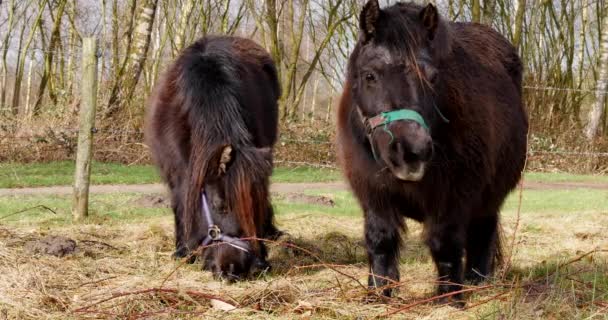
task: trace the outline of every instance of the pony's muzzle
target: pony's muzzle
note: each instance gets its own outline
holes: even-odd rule
[[[432,141],[428,130],[424,128],[417,123],[410,121],[401,121],[400,123],[396,123],[391,126],[391,132],[393,136],[389,143],[387,156],[385,160],[390,170],[398,179],[406,181],[420,181],[424,176],[426,168],[426,163],[431,159],[433,151]]]
[[[256,257],[252,265],[251,270],[251,274],[255,275],[266,272],[270,271],[271,267],[271,265],[264,259]]]

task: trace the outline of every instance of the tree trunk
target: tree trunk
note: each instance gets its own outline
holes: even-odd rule
[[[33,115],[37,115],[39,113],[41,105],[47,85],[51,76],[54,55],[59,41],[60,41],[60,34],[61,22],[67,1],[68,0],[62,0],[58,6],[48,47],[45,53],[44,68],[39,87],[36,101],[32,109]],[[52,89],[49,93],[52,103],[57,105],[57,98]]]
[[[277,5],[276,0],[266,0],[266,24],[268,25],[270,33],[270,51],[273,59],[277,67],[278,79],[282,79],[282,61],[281,44],[279,39],[278,30],[279,18],[277,12]]]
[[[6,99],[8,80],[7,82],[8,74],[7,58],[8,48],[9,44],[12,30],[14,26],[14,18],[16,7],[15,0],[11,0],[8,11],[8,24],[6,27],[3,41],[2,42],[2,71],[0,89],[0,107],[4,108]]]
[[[111,65],[112,73],[111,73],[113,77],[117,77],[119,73],[120,66],[119,51],[119,30],[118,4],[118,0],[113,0],[112,7],[112,31],[111,29],[112,35],[112,44],[111,42],[112,56]]]
[[[586,36],[588,20],[588,5],[587,1],[581,1],[582,11],[581,25],[580,27],[579,40],[580,46],[579,44],[578,60],[579,62],[578,87],[581,88],[583,83],[584,77],[585,56],[586,40]]]
[[[180,14],[181,14],[180,18],[175,37],[175,45],[173,49],[173,57],[177,56],[180,51],[184,48],[186,30],[188,26],[190,20],[191,14],[194,8],[194,0],[185,0],[182,6]]]
[[[133,39],[133,46],[129,53],[125,71],[115,85],[110,96],[106,109],[102,116],[105,120],[110,117],[117,111],[128,104],[131,99],[143,69],[144,64],[146,59],[151,37],[151,33],[156,11],[158,0],[145,0],[136,23],[135,33]]]
[[[296,23],[295,19],[294,0],[289,0],[288,9],[289,7],[289,17],[287,22],[290,28],[290,36],[291,40],[290,47],[291,53],[288,61],[287,62],[287,72],[285,80],[282,87],[283,89],[280,101],[280,106],[283,111],[283,117],[294,117],[297,110],[297,105],[295,105],[295,87],[297,68],[300,56],[300,52],[304,30],[304,25],[308,11],[308,0],[303,0],[300,8],[301,10],[299,18]]]
[[[472,0],[472,10],[471,8],[472,20],[473,22],[480,23],[481,21],[481,10],[480,1],[482,0]]]
[[[32,113],[31,110],[31,103],[30,105],[31,99],[32,89],[33,67],[35,61],[34,58],[34,53],[32,53],[30,57],[29,67],[27,76],[26,87],[26,92],[25,113],[26,117],[30,117]]]
[[[487,25],[492,25],[495,14],[496,2],[496,0],[484,0],[483,13],[483,23]]]
[[[21,47],[21,39],[20,41],[19,50],[20,54],[18,55],[17,68],[15,74],[15,81],[13,90],[13,94],[11,107],[13,111],[13,114],[17,114],[19,109],[20,102],[21,88],[23,77],[25,65],[26,55],[28,51],[36,33],[36,29],[40,26],[44,10],[47,0],[42,0],[39,4],[39,11],[30,29],[30,34],[29,32],[28,38],[24,47]],[[22,28],[22,32],[21,36],[23,36],[24,31]],[[23,28],[25,28],[25,24],[24,22]]]
[[[525,12],[526,4],[526,0],[518,0],[516,13],[514,25],[513,30],[514,30],[513,37],[512,41],[514,46],[519,49],[521,45],[522,35],[523,24]],[[540,31],[543,32],[545,31]]]
[[[595,139],[599,133],[600,123],[605,107],[605,101],[606,91],[608,88],[608,18],[604,18],[601,36],[601,48],[600,69],[599,78],[596,87],[596,100],[589,114],[589,122],[585,131],[587,139],[591,141]]]
[[[321,56],[331,40],[333,35],[339,27],[349,19],[350,19],[350,15],[343,16],[339,16],[338,10],[344,2],[344,0],[338,0],[329,7],[327,21],[324,23],[328,29],[324,37],[316,47],[316,51],[306,70],[302,76],[298,87],[295,93],[294,105],[298,106],[301,100],[306,84],[312,75],[321,58]]]
[[[76,36],[77,36],[75,28],[72,24],[70,27],[70,34],[68,42],[68,55],[67,68],[66,66],[67,72],[67,76],[65,88],[67,100],[72,97],[74,77],[73,78],[74,68],[74,57],[76,54]],[[103,62],[103,55],[102,60]]]

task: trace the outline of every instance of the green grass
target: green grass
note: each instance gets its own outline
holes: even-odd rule
[[[555,173],[533,172],[527,172],[525,176],[526,181],[543,182],[578,182],[601,183],[608,183],[608,175],[582,175],[566,173]]]
[[[62,161],[58,162],[22,164],[18,163],[0,163],[0,188],[43,187],[43,186],[70,185],[73,179],[74,165],[73,161]],[[126,165],[115,163],[109,163],[93,162],[92,167],[91,184],[144,184],[161,182],[156,169],[153,165]],[[277,167],[272,178],[273,182],[324,182],[340,180],[341,176],[338,170],[302,167],[298,168],[289,168]]]
[[[58,162],[21,164],[17,163],[0,163],[0,188],[43,187],[41,186],[71,185],[73,178],[75,164],[71,161],[62,161]],[[115,163],[108,163],[94,162],[92,166],[92,184],[143,184],[160,182],[156,168],[151,165],[126,165]],[[292,168],[276,167],[272,177],[273,182],[289,183],[308,182],[329,182],[342,180],[341,172],[337,169],[302,167]],[[608,175],[579,175],[564,173],[545,173],[531,172],[526,174],[526,181],[543,182],[547,183],[554,182],[573,182],[608,183]]]
[[[594,213],[598,212],[608,214],[608,194],[605,190],[580,189],[576,190],[525,190],[522,199],[522,214],[530,213],[539,214],[547,213],[558,214],[571,214]],[[71,196],[8,196],[0,198],[0,223],[37,224],[50,225],[70,223]],[[122,221],[137,221],[170,214],[169,208],[143,208],[133,203],[143,195],[137,194],[93,194],[90,201],[91,215],[102,222],[115,223]],[[287,213],[313,215],[362,217],[361,211],[356,200],[349,191],[307,190],[306,195],[321,196],[332,199],[336,203],[333,207],[298,201],[289,201],[281,196],[274,199],[273,203],[278,217]],[[516,191],[507,199],[503,208],[503,214],[512,215],[516,212],[518,205],[518,195]],[[27,211],[8,217],[2,217],[22,210]],[[44,208],[39,205],[50,208],[54,213]]]
[[[11,224],[41,226],[51,226],[71,224],[71,196],[11,196],[9,197],[0,197],[0,224],[7,223]],[[171,215],[169,208],[144,208],[134,203],[142,195],[130,194],[104,194],[102,195],[91,195],[89,204],[90,212],[89,222],[107,225],[120,224],[126,221],[130,223],[142,221],[147,221],[152,218]]]
[[[585,211],[602,211],[608,214],[608,192],[605,190],[583,189],[575,189],[573,190],[524,190],[521,205],[522,212],[535,212],[539,213],[546,212],[569,212],[573,213]],[[516,211],[519,203],[519,196],[516,190],[507,199],[503,207],[503,211],[511,212]]]
[[[276,167],[273,172],[272,181],[275,182],[287,183],[308,182],[325,182],[338,181],[342,179],[342,176],[340,171],[336,169],[301,167],[292,168],[280,167]]]
[[[333,206],[327,206],[298,202],[289,202],[280,198],[273,203],[276,211],[278,215],[289,212],[290,213],[295,213],[317,215],[350,216],[361,216],[361,211],[353,195],[347,191],[337,191],[309,190],[304,193],[313,196],[321,196],[329,198],[334,201],[335,205]]]
[[[0,164],[0,188],[40,187],[45,186],[64,185],[68,185],[72,184],[74,172],[74,162],[68,161],[59,161],[61,162],[39,163],[24,164],[18,163],[6,163]],[[92,184],[143,184],[159,182],[159,178],[155,168],[147,165],[134,165],[130,166],[114,163],[108,163],[94,162],[91,167],[91,180]]]
[[[600,212],[608,213],[608,194],[605,190],[587,189],[576,189],[572,190],[524,190],[522,196],[521,212],[546,213],[544,212],[559,213]],[[331,198],[335,203],[335,207],[330,207],[311,204],[299,203],[290,203],[283,201],[275,202],[279,212],[289,212],[319,214],[346,215],[347,216],[360,216],[361,214],[358,204],[353,195],[347,191],[311,190],[304,192],[309,195],[324,196]],[[502,209],[505,214],[512,214],[517,211],[519,203],[519,193],[515,190],[506,200]]]

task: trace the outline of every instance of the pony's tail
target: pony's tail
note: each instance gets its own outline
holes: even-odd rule
[[[189,250],[196,249],[206,234],[206,223],[203,218],[201,196],[206,179],[210,179],[219,174],[221,157],[225,147],[236,142],[232,141],[225,141],[226,137],[235,137],[230,132],[239,128],[240,123],[231,123],[225,119],[234,119],[234,113],[238,111],[238,101],[235,95],[236,89],[233,77],[229,74],[230,64],[222,57],[204,53],[204,44],[196,43],[181,55],[176,65],[180,69],[174,85],[181,104],[181,109],[186,117],[191,130],[190,139],[190,153],[187,174],[184,191],[185,198],[184,223],[185,244]]]

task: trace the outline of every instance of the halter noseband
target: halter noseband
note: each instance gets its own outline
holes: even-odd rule
[[[376,128],[382,125],[387,125],[393,122],[403,120],[411,120],[417,123],[428,131],[429,128],[424,119],[419,113],[411,109],[400,109],[396,110],[387,112],[383,112],[373,117],[369,118],[364,118],[364,123],[368,132],[368,133],[372,133]]]
[[[410,120],[415,122],[428,131],[429,127],[420,113],[411,109],[402,109],[384,112],[370,118],[365,117],[361,111],[357,106],[356,109],[363,122],[374,159],[377,161],[378,159],[372,139],[372,135],[375,129],[383,125],[383,129],[391,138],[389,144],[393,141],[394,137],[392,133],[388,128],[389,124],[396,121],[406,120]]]
[[[248,248],[250,244],[240,239],[236,238],[223,234],[221,230],[218,225],[214,224],[208,204],[205,191],[203,191],[201,195],[201,199],[203,212],[203,216],[207,223],[208,227],[208,231],[207,235],[203,241],[202,245],[207,246],[213,242],[222,242],[242,251],[248,253],[250,252]]]

